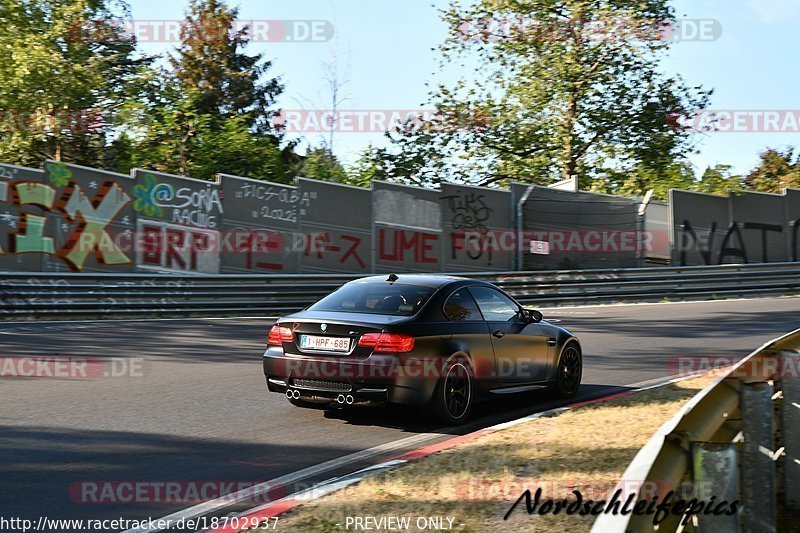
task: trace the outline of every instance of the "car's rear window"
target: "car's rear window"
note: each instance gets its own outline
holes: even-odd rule
[[[372,283],[349,283],[311,306],[308,310],[356,313],[367,313],[400,316],[410,316],[416,313],[432,295],[435,289],[430,287],[406,284]]]

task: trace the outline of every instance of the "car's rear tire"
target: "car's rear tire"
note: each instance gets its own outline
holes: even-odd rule
[[[561,398],[567,399],[572,398],[576,395],[579,389],[582,376],[582,356],[580,348],[576,342],[570,341],[565,346],[559,359],[554,386],[555,393]]]
[[[474,395],[474,378],[471,366],[468,360],[463,357],[457,357],[450,360],[444,365],[441,377],[434,393],[432,404],[432,413],[435,421],[449,425],[458,425],[464,423],[468,418],[472,407]]]

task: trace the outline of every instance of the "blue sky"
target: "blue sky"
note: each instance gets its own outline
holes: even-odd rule
[[[336,38],[326,42],[288,42],[251,44],[251,50],[260,52],[273,61],[273,74],[280,76],[286,87],[278,105],[285,109],[327,109],[330,97],[325,80],[326,66],[336,58],[341,79],[348,81],[340,91],[348,99],[342,108],[364,110],[416,109],[423,107],[427,93],[426,84],[436,79],[438,66],[435,48],[445,38],[445,29],[434,6],[445,6],[446,0],[241,0],[231,4],[239,6],[241,19],[274,20],[328,20],[336,27]],[[673,0],[678,17],[718,20],[722,28],[721,37],[714,41],[685,41],[676,43],[664,65],[666,71],[682,75],[690,85],[700,84],[715,89],[710,108],[721,110],[800,110],[798,94],[800,71],[797,67],[797,29],[800,25],[800,0]],[[793,132],[756,133],[750,132],[705,133],[698,154],[691,159],[698,169],[718,163],[732,164],[737,172],[746,172],[756,163],[758,152],[766,147],[800,146],[800,134]],[[134,19],[159,20],[181,19],[187,2],[175,0],[130,0]],[[339,132],[335,138],[335,151],[344,161],[352,161],[369,142],[382,144],[382,134]],[[155,53],[168,50],[172,44],[151,43],[142,45],[144,52]],[[323,137],[312,133],[305,138],[312,144],[319,144]]]

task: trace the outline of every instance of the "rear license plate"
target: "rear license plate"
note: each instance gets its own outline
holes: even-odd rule
[[[344,338],[327,337],[306,335],[300,335],[300,348],[305,349],[340,352],[348,352],[350,348],[350,339]]]

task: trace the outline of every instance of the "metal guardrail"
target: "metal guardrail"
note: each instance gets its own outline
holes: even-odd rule
[[[670,490],[677,494],[672,500],[714,502],[712,509],[722,502],[740,501],[737,512],[718,514],[701,512],[690,519],[678,514],[670,514],[658,527],[657,532],[695,531],[704,532],[767,532],[786,531],[790,522],[795,529],[800,515],[800,328],[794,332],[769,342],[734,366],[727,373],[697,395],[653,436],[639,452],[627,469],[619,486],[622,502],[633,493],[637,500],[646,500],[658,495],[661,502]],[[656,531],[652,514],[606,514],[599,516],[592,529],[592,533]]]
[[[239,315],[246,313],[265,315],[280,315],[301,309],[348,281],[362,275],[215,275],[189,276],[138,274],[0,273],[0,320],[58,317],[184,316]],[[457,275],[484,279],[496,283],[525,305],[546,306],[623,302],[700,299],[800,293],[800,263],[774,263],[768,264],[564,271],[470,273]]]

